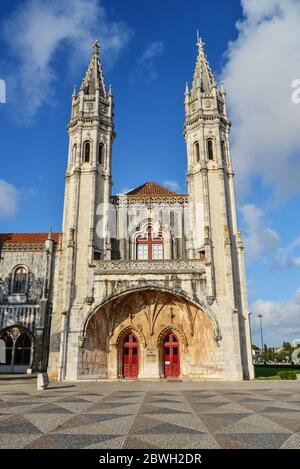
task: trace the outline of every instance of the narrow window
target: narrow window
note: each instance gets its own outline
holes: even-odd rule
[[[226,154],[226,150],[225,143],[223,140],[221,143],[222,159],[223,163],[226,163],[227,161]]]
[[[194,145],[195,161],[198,163],[200,160],[200,151],[199,142],[196,142]]]
[[[174,223],[175,225],[174,221],[175,217],[174,219],[174,212],[172,211],[170,211],[170,227],[173,228],[174,228]]]
[[[15,349],[14,364],[17,365],[29,365],[30,363],[31,347],[31,341],[29,337],[26,333],[22,333],[17,339],[15,343]]]
[[[205,249],[201,249],[199,252],[199,257],[201,261],[204,261],[205,259]]]
[[[13,345],[13,341],[10,335],[6,332],[1,336],[0,341],[0,364],[4,364],[11,365],[12,359]]]
[[[24,267],[20,267],[16,269],[14,279],[13,289],[13,293],[26,293],[27,277],[27,273],[25,268]]]
[[[6,345],[5,341],[1,338],[0,339],[0,364],[5,364],[6,362]]]
[[[208,158],[209,160],[213,160],[214,159],[213,148],[213,142],[210,138],[208,141],[207,139],[207,148]]]
[[[95,250],[94,253],[94,260],[101,260],[101,255],[100,251]]]
[[[74,144],[72,152],[72,165],[74,165],[76,161],[77,148],[77,144]]]
[[[85,163],[89,163],[90,159],[90,142],[85,142],[84,145],[84,161]]]
[[[98,152],[98,161],[99,165],[103,165],[104,159],[104,146],[101,142],[99,145]]]

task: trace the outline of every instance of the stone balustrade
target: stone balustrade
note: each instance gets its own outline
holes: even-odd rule
[[[192,274],[205,275],[205,270],[203,261],[194,259],[188,259],[186,260],[154,260],[150,261],[138,260],[118,260],[94,261],[93,263],[95,270],[95,274],[155,274]]]

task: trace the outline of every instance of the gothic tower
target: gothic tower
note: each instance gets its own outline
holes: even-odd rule
[[[203,254],[209,274],[207,278],[207,303],[218,305],[220,320],[226,328],[230,327],[233,340],[233,353],[236,358],[236,374],[251,379],[253,374],[246,285],[243,248],[241,237],[237,224],[232,163],[231,159],[229,137],[231,125],[227,115],[225,90],[223,84],[218,88],[206,57],[202,40],[198,37],[197,45],[198,52],[191,92],[187,83],[185,94],[185,116],[184,135],[187,147],[188,171],[188,191],[191,198],[194,228],[194,257]],[[228,341],[227,354],[230,348]],[[223,343],[229,339],[224,337]]]
[[[65,179],[65,188],[62,239],[57,277],[54,307],[56,312],[62,311],[62,322],[61,327],[66,337],[60,337],[61,343],[66,344],[67,340],[67,331],[70,326],[70,312],[72,305],[85,301],[93,301],[93,270],[91,266],[93,259],[110,258],[110,240],[105,232],[107,225],[106,217],[108,212],[102,207],[108,207],[111,194],[111,169],[112,145],[114,140],[113,103],[112,89],[106,90],[99,54],[100,45],[97,40],[93,46],[92,56],[78,94],[75,85],[72,97],[71,119],[68,125],[69,139],[68,164]],[[59,375],[65,367],[63,363],[65,352],[62,345],[59,351]],[[57,360],[59,345],[52,340],[52,348],[50,360]],[[52,329],[55,329],[55,322],[60,321],[57,313],[53,318]],[[97,220],[99,213],[103,218],[100,229]],[[57,348],[57,355],[53,352]],[[58,377],[63,380],[63,375]]]

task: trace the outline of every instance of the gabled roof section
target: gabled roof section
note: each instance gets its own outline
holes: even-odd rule
[[[125,194],[127,196],[178,196],[179,194],[164,187],[157,183],[153,181],[150,181],[130,191]]]
[[[201,38],[200,39],[198,35],[197,45],[198,49],[198,54],[195,68],[193,81],[192,88],[192,96],[195,96],[197,88],[200,88],[201,92],[207,94],[211,94],[212,88],[216,86],[214,76],[210,68],[205,52],[204,47],[205,45]]]
[[[100,45],[98,41],[95,41],[93,45],[93,53],[86,73],[84,77],[82,82],[81,87],[85,94],[94,95],[96,89],[100,89],[100,95],[106,98],[106,90],[105,85],[102,68],[100,60],[99,53]]]
[[[49,233],[0,233],[0,243],[7,244],[43,244],[49,237]],[[59,239],[61,233],[50,233],[51,238],[50,239],[57,243],[58,243]]]

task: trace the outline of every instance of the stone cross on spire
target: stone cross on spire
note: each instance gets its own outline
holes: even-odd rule
[[[197,42],[196,44],[198,48],[198,49],[200,53],[200,49],[203,53],[204,52],[204,48],[205,44],[202,40],[203,39],[199,36],[199,32],[197,29]]]
[[[98,40],[95,40],[93,44],[93,51],[95,55],[99,55],[99,53],[100,45]]]

